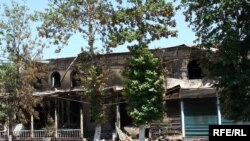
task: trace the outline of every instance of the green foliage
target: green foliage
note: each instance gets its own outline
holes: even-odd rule
[[[43,44],[41,40],[35,40],[31,39],[31,31],[30,24],[33,20],[32,19],[32,15],[28,13],[28,8],[24,5],[18,4],[13,1],[11,5],[12,6],[4,5],[6,4],[0,5],[1,10],[2,9],[3,9],[3,13],[0,17],[0,34],[1,32],[0,37],[1,52],[4,56],[2,57],[5,57],[9,60],[16,62],[20,61],[22,59],[34,59],[39,60],[41,56],[42,50],[45,46],[45,44]]]
[[[40,36],[52,39],[52,43],[58,45],[63,44],[67,44],[70,37],[78,33],[88,42],[88,46],[85,47],[93,54],[95,49],[94,42],[99,39],[105,42],[105,37],[106,31],[104,27],[107,22],[110,5],[106,0],[70,0],[72,1],[64,0],[51,0],[49,5],[49,9],[46,10],[45,13],[40,13],[42,16],[43,23],[39,30]]]
[[[105,83],[109,76],[109,69],[106,62],[105,57],[103,60],[103,56],[96,54],[92,54],[89,52],[83,52],[78,57],[80,61],[77,65],[76,68],[77,73],[76,78],[80,80],[81,84],[81,86],[84,90],[83,94],[83,98],[87,98],[87,99],[90,104],[91,117],[94,119],[97,124],[99,124],[105,122],[106,116],[106,108],[103,104],[103,97],[105,94],[104,89],[106,85],[106,83]]]
[[[129,115],[133,118],[134,122],[138,124],[143,124],[151,122],[151,121],[161,119],[163,115],[164,108],[163,101],[163,97],[164,91],[163,82],[162,71],[160,67],[160,61],[158,58],[154,58],[152,54],[148,50],[146,47],[131,47],[130,50],[132,56],[128,59],[129,64],[127,68],[125,69],[124,73],[125,79],[124,77],[125,92],[124,94],[127,100],[129,105],[128,110]]]
[[[158,119],[162,118],[164,110],[163,101],[164,88],[163,83],[163,78],[160,61],[158,58],[154,58],[151,52],[148,51],[148,44],[155,40],[176,36],[176,31],[172,29],[175,27],[175,22],[172,18],[174,15],[173,5],[162,0],[125,0],[123,1],[118,1],[117,6],[111,19],[111,23],[109,29],[111,34],[109,35],[110,39],[109,46],[114,47],[118,45],[123,45],[127,43],[132,43],[128,47],[130,51],[131,55],[128,59],[128,65],[124,71],[124,80],[125,92],[124,94],[128,101],[128,113],[136,124],[145,124]]]
[[[45,129],[44,127],[45,132],[50,136],[48,137],[53,137],[55,133],[55,123],[52,117],[49,115],[47,119],[47,123]]]
[[[88,69],[87,80],[85,85],[85,89],[88,100],[90,102],[91,106],[91,115],[97,124],[98,123],[102,123],[104,120],[104,108],[101,102],[102,102],[101,99],[103,95],[104,77],[101,71],[97,69],[94,65],[91,65]]]
[[[248,54],[249,54],[250,34],[250,5],[249,1],[245,0],[238,1],[234,0],[219,0],[221,1],[213,0],[209,1],[201,0],[182,0],[182,5],[181,6],[185,8],[185,12],[186,20],[189,21],[198,37],[197,41],[200,41],[201,46],[209,48],[211,47],[215,47],[219,50],[215,53],[208,52],[206,55],[206,62],[209,76],[217,79],[219,84],[215,85],[222,90],[220,94],[223,116],[230,119],[237,120],[249,120],[250,114],[249,106],[250,96],[249,90],[250,82],[249,75],[250,77],[250,64]]]
[[[0,103],[0,121],[5,121],[7,117],[7,115],[4,109],[6,108],[6,105],[4,103]]]
[[[100,61],[96,59],[95,45],[95,41],[99,39],[104,43],[103,48],[107,47],[105,51],[109,51],[109,50],[105,43],[106,41],[107,33],[105,28],[109,18],[107,18],[110,11],[111,5],[105,0],[70,0],[72,1],[64,0],[52,0],[49,6],[49,9],[44,13],[42,13],[43,19],[43,23],[39,30],[41,36],[52,39],[54,44],[67,44],[69,38],[76,33],[80,33],[84,39],[88,41],[87,52],[83,50],[82,54],[86,54],[80,58],[81,62],[78,66],[78,78],[82,81],[82,85],[85,90],[89,103],[90,101],[91,114],[97,123],[101,123],[104,119],[104,110],[101,102],[101,98],[104,81],[103,81],[106,75],[101,66],[102,62],[97,62]]]
[[[23,5],[17,3],[13,2],[11,6],[1,5],[1,8],[3,8],[3,15],[0,16],[0,30],[2,34],[0,34],[1,49],[4,59],[8,60],[7,62],[1,65],[0,70],[1,75],[0,80],[0,84],[1,94],[5,95],[0,104],[7,105],[1,109],[7,116],[12,124],[12,122],[18,119],[21,122],[27,122],[28,116],[29,118],[31,114],[38,118],[38,112],[35,111],[34,107],[40,102],[40,98],[36,98],[32,96],[34,90],[33,86],[36,82],[36,74],[42,72],[42,65],[36,62],[36,61],[40,59],[43,47],[46,47],[41,41],[37,40],[33,40],[31,37],[30,22],[32,21],[31,17],[28,13],[28,9]],[[14,119],[14,118],[16,114],[17,119]]]
[[[168,38],[169,36],[173,37],[176,36],[176,31],[172,29],[176,26],[175,21],[171,18],[174,16],[174,12],[172,4],[168,3],[164,0],[145,0],[147,1],[139,0],[125,0],[118,3],[117,11],[116,9],[110,21],[112,21],[109,28],[111,33],[109,36],[110,40],[109,45],[111,47],[115,47],[118,45],[122,45],[126,43],[133,43],[134,40],[136,45],[138,43],[141,45],[147,45],[153,41],[158,40],[162,38]]]
[[[3,111],[10,120],[14,120],[12,118],[14,114],[17,116],[19,121],[23,123],[27,123],[27,117],[30,117],[30,115],[35,115],[33,116],[38,117],[37,111],[35,111],[34,107],[39,104],[40,100],[40,98],[33,97],[32,94],[34,91],[33,85],[35,84],[35,74],[27,74],[30,73],[38,73],[37,70],[27,65],[27,68],[22,70],[22,72],[16,71],[21,68],[18,65],[14,64],[8,64],[6,65],[5,65],[0,68],[2,76],[0,81],[2,85],[1,86],[2,94],[4,95],[4,99],[1,100],[1,103],[5,105],[1,110]]]

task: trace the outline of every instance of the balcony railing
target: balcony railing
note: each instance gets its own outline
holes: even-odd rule
[[[58,130],[58,138],[80,138],[81,137],[80,130],[81,129],[60,129],[62,130]]]
[[[15,131],[13,132],[13,136],[16,138],[24,139],[25,138],[39,138],[54,137],[54,134],[49,134],[44,130],[34,130],[33,133],[33,135],[30,130],[23,130],[19,131]],[[57,134],[57,138],[81,138],[80,129],[58,129]],[[7,136],[7,135],[6,131],[0,131],[0,138],[6,138]]]

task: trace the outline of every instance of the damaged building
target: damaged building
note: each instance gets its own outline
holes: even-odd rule
[[[162,58],[166,78],[165,83],[166,93],[163,95],[166,102],[166,108],[165,115],[168,119],[166,123],[152,123],[147,130],[147,137],[154,139],[161,137],[182,140],[192,138],[208,138],[208,126],[211,124],[232,124],[232,121],[224,119],[220,112],[220,106],[216,89],[212,87],[214,82],[208,79],[201,69],[200,60],[201,50],[196,49],[183,45],[152,50],[155,56]],[[43,106],[36,108],[39,112],[39,119],[35,119],[31,116],[31,122],[25,129],[18,131],[16,138],[21,140],[26,138],[38,140],[51,135],[45,132],[45,127],[48,126],[48,119],[52,120],[54,132],[52,135],[58,139],[79,140],[83,138],[89,139],[93,139],[95,127],[95,121],[90,115],[90,109],[89,104],[84,96],[84,91],[80,86],[80,80],[75,77],[77,73],[76,64],[81,63],[79,59],[80,54],[76,57],[52,59],[46,60],[49,71],[45,76],[37,77],[36,92],[32,95],[43,97]],[[132,126],[132,121],[126,111],[127,104],[122,95],[123,90],[122,79],[122,72],[126,65],[126,59],[130,53],[110,53],[112,54],[100,55],[100,58],[105,58],[109,63],[110,74],[106,84],[108,85],[104,88],[105,94],[102,98],[107,109],[108,117],[101,129],[101,139],[111,139],[120,132],[127,133],[122,135],[118,134],[122,141],[123,136],[136,136],[131,134],[128,127]],[[0,138],[4,138],[4,131],[1,131]]]

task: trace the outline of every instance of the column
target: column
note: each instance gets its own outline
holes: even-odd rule
[[[66,122],[68,126],[70,123],[70,101],[67,100],[66,103],[66,112],[67,118],[67,122]]]
[[[57,139],[58,135],[57,137],[58,133],[57,135],[58,127],[58,121],[57,108],[57,100],[55,100],[55,111],[54,112],[55,116],[54,114],[55,118],[55,136]]]
[[[31,138],[34,138],[34,118],[32,114],[31,117]]]
[[[58,119],[64,123],[65,122],[64,117],[65,119],[64,114],[65,116],[64,111],[64,100],[60,100],[61,108],[60,112],[58,112],[62,114],[61,115],[59,114],[60,119]]]
[[[80,130],[81,128],[80,135],[82,139],[84,135],[83,122],[83,108],[81,104],[80,113]]]
[[[222,121],[221,120],[221,116],[220,105],[220,101],[218,93],[218,89],[216,89],[216,94],[217,102],[216,100],[217,108],[217,112],[218,120],[218,124],[221,125]]]
[[[116,107],[116,125],[119,129],[120,127],[120,109],[118,108],[120,108],[118,104]]]
[[[182,132],[182,136],[185,137],[185,123],[184,110],[184,104],[182,99],[180,105],[181,103],[180,107],[181,105],[181,120]]]

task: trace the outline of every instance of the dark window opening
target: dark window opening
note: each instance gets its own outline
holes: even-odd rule
[[[90,105],[90,111],[89,109],[90,117],[90,122],[94,123],[95,122],[94,111],[93,113],[93,109]]]
[[[94,118],[91,113],[90,122],[93,123],[95,122],[95,120]]]
[[[52,87],[56,88],[61,87],[61,81],[60,83],[61,78],[59,73],[58,72],[54,72],[51,77],[51,81]]]
[[[190,61],[188,65],[188,78],[191,79],[201,79],[202,77],[202,72],[200,67],[200,63],[197,62],[197,60],[192,60],[194,61]]]
[[[79,129],[80,127],[80,115],[79,117],[80,113],[80,108],[78,107],[81,107],[81,104],[76,102],[70,102],[70,106],[69,111],[70,109],[69,113],[70,112],[69,116],[70,114],[70,124],[68,128],[75,129]]]
[[[80,78],[77,78],[80,76],[78,76],[76,71],[72,71],[71,76],[71,87],[73,88],[81,86],[80,85]]]
[[[123,127],[127,126],[132,125],[133,121],[132,123],[132,119],[127,113],[127,107],[128,105],[123,103],[121,104],[120,105],[120,121],[121,127]]]

